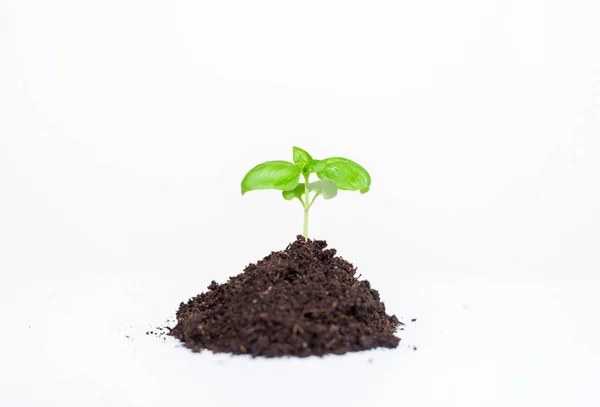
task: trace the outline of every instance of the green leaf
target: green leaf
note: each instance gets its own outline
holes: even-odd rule
[[[301,170],[292,163],[287,161],[268,161],[256,166],[247,173],[242,181],[241,185],[242,195],[251,190],[274,189],[286,191],[294,189],[298,184]]]
[[[310,192],[315,191],[325,199],[331,199],[335,197],[338,192],[338,188],[336,184],[333,180],[329,179],[321,179],[321,180],[310,183],[307,185]]]
[[[282,191],[282,194],[285,200],[291,200],[294,198],[298,198],[302,203],[302,197],[305,192],[305,184],[303,183],[299,183],[294,189],[285,191]]]
[[[362,193],[366,193],[369,190],[371,182],[371,178],[368,172],[360,165],[348,159],[339,157],[333,157],[320,161],[325,165],[321,170],[317,171],[317,176],[321,179],[330,179],[334,181],[339,189],[342,190],[354,191],[358,190]]]
[[[314,160],[309,161],[307,165],[303,168],[303,173],[308,174],[316,172],[321,171],[325,168],[325,164],[320,160],[316,160],[312,159]]]
[[[312,159],[311,155],[309,153],[302,149],[298,147],[294,146],[293,149],[293,160],[296,165],[297,166],[302,170]]]

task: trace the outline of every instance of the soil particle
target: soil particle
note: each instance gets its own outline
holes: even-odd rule
[[[311,355],[340,354],[379,347],[396,348],[400,339],[393,335],[400,323],[397,317],[387,315],[378,293],[366,280],[359,281],[355,276],[356,268],[350,263],[336,255],[336,249],[327,249],[326,241],[306,240],[299,235],[285,250],[272,253],[257,263],[248,265],[243,272],[221,284],[212,281],[207,291],[181,304],[177,313],[177,324],[168,334],[181,340],[186,346],[194,351],[204,350],[269,357],[290,356],[306,357]]]

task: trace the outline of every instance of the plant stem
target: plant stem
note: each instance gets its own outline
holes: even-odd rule
[[[304,175],[305,181],[305,189],[304,210],[304,222],[303,235],[306,242],[308,239],[308,230],[309,212],[310,206],[311,206],[309,202],[309,192],[307,184],[308,184],[309,177],[308,175]]]
[[[314,195],[312,200],[311,200],[309,205],[308,208],[310,209],[312,206],[314,202],[317,198],[319,195],[319,193],[315,193],[315,195]]]
[[[303,235],[306,242],[308,239],[308,227],[309,213],[309,209],[307,208],[305,208],[304,213],[304,226]]]

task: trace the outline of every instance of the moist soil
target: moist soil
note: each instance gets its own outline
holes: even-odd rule
[[[380,347],[393,348],[398,346],[400,339],[393,335],[400,323],[395,315],[388,316],[378,293],[367,280],[360,281],[355,276],[357,269],[351,263],[336,255],[336,249],[326,249],[327,243],[321,240],[305,240],[301,235],[284,250],[272,253],[257,263],[248,265],[243,272],[221,284],[212,281],[207,291],[181,304],[177,313],[177,324],[169,333],[194,351],[209,350],[216,352],[272,357],[289,356],[307,357],[312,355],[341,354]]]

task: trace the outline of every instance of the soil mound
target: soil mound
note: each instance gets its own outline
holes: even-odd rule
[[[313,355],[338,354],[380,347],[395,348],[401,340],[393,335],[399,324],[396,315],[388,316],[376,290],[372,289],[369,282],[355,277],[356,269],[351,263],[336,255],[336,249],[326,249],[327,242],[319,240],[305,240],[301,235],[284,250],[272,253],[257,263],[248,265],[242,273],[219,285],[214,281],[208,286],[209,290],[181,304],[177,314],[177,324],[170,333],[194,351],[207,350],[266,357],[293,356],[305,357]]]

